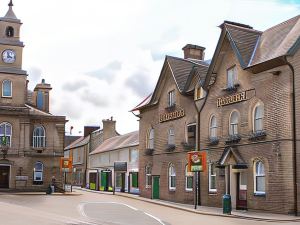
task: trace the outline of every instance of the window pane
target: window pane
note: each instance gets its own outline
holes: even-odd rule
[[[197,145],[196,144],[196,125],[192,125],[188,126],[188,144],[189,144],[193,146]]]
[[[42,181],[43,179],[43,173],[41,172],[34,172],[34,181]]]
[[[263,176],[257,176],[256,179],[256,191],[263,192],[265,192],[265,177]]]
[[[35,164],[35,171],[43,171],[43,164],[38,162],[38,163]]]
[[[186,179],[186,188],[188,189],[192,189],[193,187],[193,177],[192,176],[188,176]]]
[[[175,187],[176,177],[174,176],[172,176],[170,180],[171,180],[170,184],[171,185],[169,186],[174,188]]]
[[[37,96],[37,108],[42,110],[43,108],[44,103],[43,94],[41,91],[38,91]]]
[[[3,96],[10,96],[12,95],[11,90],[11,81],[6,80],[4,81],[3,82]]]
[[[210,185],[210,189],[216,189],[216,176],[211,176],[211,178],[210,182],[211,180]]]

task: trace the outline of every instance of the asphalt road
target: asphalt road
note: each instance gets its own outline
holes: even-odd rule
[[[0,193],[0,225],[195,225],[200,225],[204,224],[213,225],[278,225],[283,223],[266,222],[237,219],[203,215],[196,214],[150,203],[124,197],[105,194],[93,193],[76,190],[77,195],[58,195],[18,194]],[[285,223],[286,224],[296,225],[296,222]]]

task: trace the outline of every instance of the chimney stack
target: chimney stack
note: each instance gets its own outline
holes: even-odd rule
[[[201,46],[189,44],[186,44],[182,49],[184,52],[184,59],[189,59],[204,60],[204,54],[205,56],[204,50],[205,52],[205,48]]]
[[[86,137],[94,131],[100,129],[100,127],[98,126],[84,126],[84,137]]]
[[[103,124],[103,141],[110,138],[115,136],[117,135],[116,128],[116,121],[112,119],[114,118],[112,117],[109,119],[102,120]]]

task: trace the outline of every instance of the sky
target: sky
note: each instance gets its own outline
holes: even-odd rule
[[[23,56],[23,69],[28,72],[29,88],[33,89],[43,78],[52,85],[50,112],[55,115],[64,115],[69,121],[66,125],[66,133],[69,134],[70,126],[74,127],[72,135],[82,135],[83,126],[102,126],[102,120],[112,117],[117,121],[116,126],[118,132],[124,134],[138,129],[138,119],[129,111],[142,101],[154,89],[162,67],[165,55],[183,57],[182,47],[187,44],[196,44],[206,48],[205,59],[212,58],[220,33],[218,26],[225,20],[233,21],[250,25],[255,29],[263,31],[290,18],[300,14],[300,0],[152,0],[45,0],[41,1],[33,0],[13,0],[14,5],[13,9],[17,17],[22,20],[21,39],[25,45]],[[8,0],[2,1],[0,3],[0,13],[4,16],[8,8]]]

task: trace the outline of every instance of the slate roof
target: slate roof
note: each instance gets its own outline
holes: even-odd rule
[[[90,139],[90,135],[89,135],[85,137],[81,137],[70,144],[69,146],[65,147],[65,149],[63,150],[67,150],[76,148],[81,147],[89,143]]]
[[[122,135],[113,137],[106,140],[93,151],[89,154],[92,155],[97,154],[103,152],[115,150],[124,148],[128,147],[137,146],[139,143],[139,131],[136,131]]]

